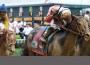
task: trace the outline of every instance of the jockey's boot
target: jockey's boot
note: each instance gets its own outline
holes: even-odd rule
[[[46,39],[53,31],[54,33],[54,28],[50,27],[49,28],[45,30],[45,31],[40,39],[42,42],[46,43]]]

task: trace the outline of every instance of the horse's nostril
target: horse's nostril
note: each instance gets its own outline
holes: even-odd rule
[[[13,53],[16,51],[10,50],[12,54]]]

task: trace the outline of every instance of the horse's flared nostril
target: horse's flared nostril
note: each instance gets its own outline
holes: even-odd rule
[[[10,49],[11,54],[14,54],[15,51],[11,50]]]

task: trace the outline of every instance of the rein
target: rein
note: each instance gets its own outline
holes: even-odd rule
[[[61,28],[67,31],[71,32],[77,35],[84,36],[82,35],[81,34],[76,32],[64,27]]]
[[[76,22],[74,24],[74,26],[75,24],[79,32],[80,30],[78,24],[75,20],[76,20],[78,19],[74,19],[68,27],[66,28],[62,26],[61,28],[74,34],[81,36],[85,35],[83,34],[81,34],[70,29],[68,28],[74,23],[72,22]]]

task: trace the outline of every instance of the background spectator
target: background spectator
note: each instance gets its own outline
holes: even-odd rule
[[[34,28],[30,27],[31,25],[27,23],[25,28],[24,28],[23,32],[25,36],[25,38],[27,38],[29,34],[33,29]]]
[[[89,21],[90,23],[90,12],[88,11],[87,10],[84,16],[84,17],[88,23]]]
[[[36,30],[40,28],[41,28],[41,21],[39,20],[35,20],[34,23],[34,29]]]
[[[9,30],[15,32],[15,31],[16,27],[15,29],[13,21],[10,21],[9,24]]]

